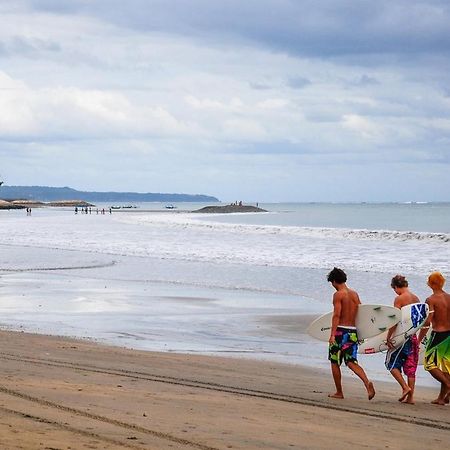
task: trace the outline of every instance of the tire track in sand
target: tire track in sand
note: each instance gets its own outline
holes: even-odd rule
[[[143,372],[120,369],[107,369],[93,365],[75,363],[53,359],[45,359],[30,357],[22,357],[4,352],[0,352],[0,357],[6,359],[32,364],[65,368],[94,373],[123,377],[151,382],[155,382],[208,390],[238,395],[296,404],[334,410],[382,419],[392,420],[403,423],[409,423],[425,427],[450,431],[450,423],[443,421],[421,417],[409,416],[405,414],[382,412],[360,407],[330,404],[324,401],[292,395],[282,394],[274,392],[258,390],[211,382],[154,374]]]

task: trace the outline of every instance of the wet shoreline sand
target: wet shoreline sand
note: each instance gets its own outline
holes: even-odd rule
[[[329,372],[292,365],[216,357],[139,351],[101,345],[92,342],[49,336],[2,331],[0,403],[0,432],[3,448],[114,449],[118,448],[153,449],[252,449],[333,448],[338,441],[340,446],[365,446],[369,448],[404,448],[415,449],[446,445],[450,437],[448,408],[428,404],[437,395],[437,389],[422,388],[417,392],[416,405],[403,405],[397,401],[398,387],[391,383],[376,383],[377,395],[370,403],[360,382],[352,377],[344,379],[346,399],[331,400],[326,395],[333,390]]]

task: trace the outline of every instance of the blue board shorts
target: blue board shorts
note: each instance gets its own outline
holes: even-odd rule
[[[387,351],[385,365],[388,371],[395,369],[402,370],[407,377],[411,378],[415,378],[419,356],[419,344],[416,335],[414,334],[407,339],[401,346],[396,349]]]
[[[347,366],[349,362],[357,363],[358,338],[356,328],[338,326],[335,335],[335,342],[329,345],[328,359],[331,363],[341,365],[343,361]]]

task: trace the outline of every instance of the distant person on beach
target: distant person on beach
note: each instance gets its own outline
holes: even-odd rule
[[[341,399],[344,398],[341,380],[341,372],[340,365],[344,362],[363,382],[367,391],[369,401],[375,396],[374,384],[369,381],[362,367],[358,365],[357,359],[358,339],[355,323],[356,316],[360,302],[359,296],[355,291],[348,288],[346,284],[347,277],[344,271],[335,267],[328,275],[327,281],[331,282],[336,291],[333,297],[333,311],[332,324],[329,342],[329,354],[328,358],[331,363],[331,370],[336,389],[335,394],[329,394],[329,397]]]
[[[432,289],[433,293],[426,301],[430,309],[430,314],[424,326],[421,330],[419,336],[419,343],[425,336],[431,323],[432,329],[432,334],[426,346],[424,367],[441,385],[440,393],[436,399],[430,403],[440,405],[444,405],[449,403],[450,393],[450,294],[444,291],[445,277],[439,272],[432,272],[428,278],[428,286]]]
[[[396,348],[395,343],[391,339],[396,328],[396,324],[388,330],[387,343],[389,350],[386,356],[385,366],[400,385],[402,389],[402,396],[397,400],[410,404],[414,404],[414,397],[413,399],[415,385],[416,373],[419,355],[419,344],[416,334],[412,334],[400,347]],[[407,279],[401,275],[395,275],[391,281],[391,286],[397,295],[394,301],[394,307],[401,308],[408,305],[420,302],[419,298],[409,290]],[[406,383],[402,375],[402,369],[407,378]]]

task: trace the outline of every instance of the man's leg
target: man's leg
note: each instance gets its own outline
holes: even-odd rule
[[[328,397],[333,398],[337,398],[341,399],[344,398],[342,387],[341,378],[341,372],[339,364],[335,363],[331,363],[331,369],[333,378],[336,388],[336,393],[334,394],[329,394]]]
[[[410,388],[411,389],[407,396],[405,403],[411,404],[415,404],[414,400],[414,396],[415,384],[416,378],[414,377],[408,377],[408,385]]]
[[[447,404],[449,404],[450,402],[450,389],[448,389],[446,394],[444,398],[444,402]],[[450,374],[446,373],[445,374],[446,375],[449,385],[450,383]]]
[[[439,395],[436,399],[431,402],[432,404],[445,405],[446,397],[447,399],[447,394],[450,390],[450,379],[447,374],[443,372],[438,368],[435,368],[428,371],[435,379],[441,383],[441,387]]]
[[[372,382],[369,381],[362,367],[357,364],[358,363],[352,362],[348,362],[347,365],[363,382],[366,388],[368,395],[368,399],[371,400],[375,395],[375,390]]]
[[[395,368],[390,371],[390,372],[394,378],[400,385],[402,389],[402,394],[400,398],[398,400],[401,402],[406,399],[406,398],[411,391],[411,389],[408,385],[403,378],[403,377],[400,370],[396,368]]]

